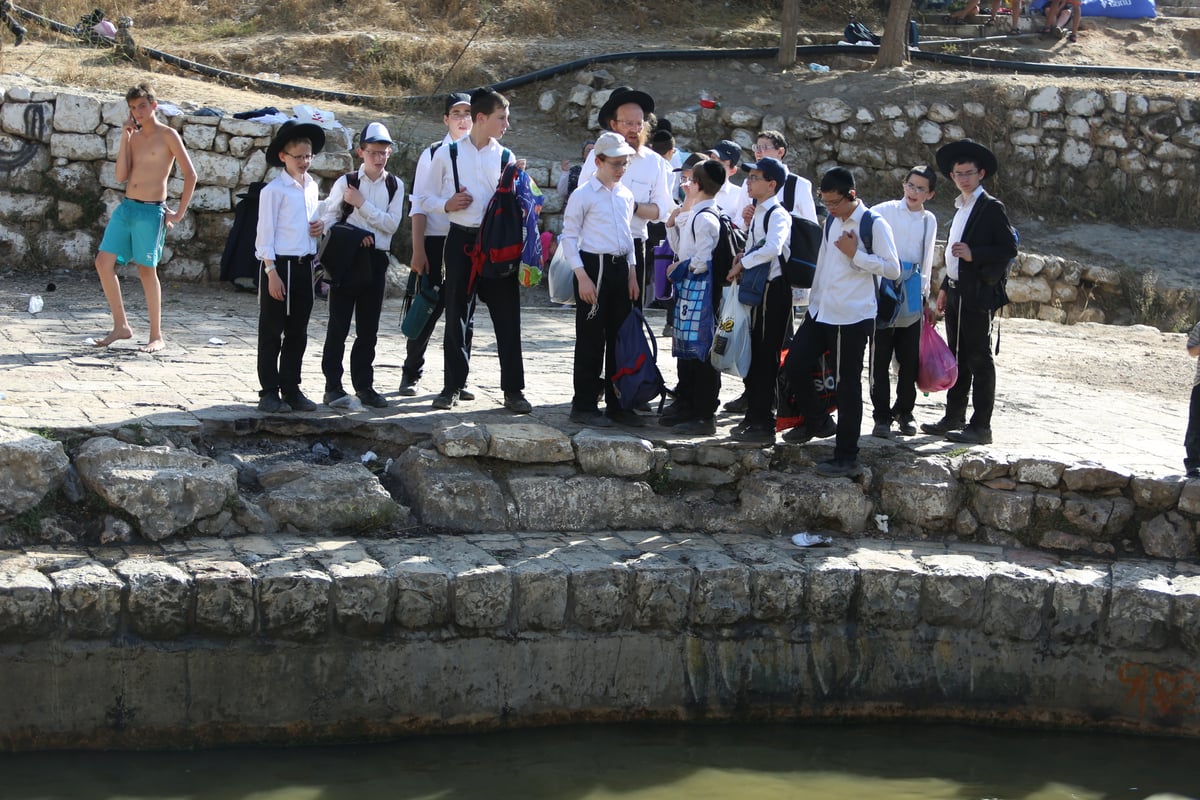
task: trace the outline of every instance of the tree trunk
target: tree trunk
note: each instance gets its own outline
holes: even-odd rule
[[[783,5],[781,17],[781,33],[778,57],[778,66],[783,67],[789,67],[796,64],[796,46],[800,0],[783,0]]]
[[[883,69],[902,65],[908,61],[908,21],[912,0],[892,0],[874,68]]]

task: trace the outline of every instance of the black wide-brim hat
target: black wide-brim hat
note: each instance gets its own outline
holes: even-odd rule
[[[598,115],[598,123],[601,130],[610,130],[610,121],[620,106],[631,103],[639,105],[646,115],[653,113],[655,108],[655,103],[652,97],[646,93],[627,86],[622,86],[613,90],[608,99],[601,108]]]
[[[265,155],[268,166],[284,166],[280,154],[283,148],[289,141],[300,138],[308,139],[311,143],[313,156],[320,153],[325,145],[325,134],[323,129],[315,123],[302,123],[295,120],[288,120],[282,124],[269,145]]]
[[[971,140],[962,140],[942,146],[936,153],[936,161],[940,172],[952,181],[952,171],[955,164],[965,161],[971,161],[978,164],[981,169],[985,171],[984,179],[994,176],[998,169],[998,161],[993,152],[983,145]]]

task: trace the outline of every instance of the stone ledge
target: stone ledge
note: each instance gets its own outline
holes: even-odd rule
[[[854,623],[864,630],[981,630],[997,641],[1034,641],[1050,647],[1088,643],[1146,652],[1181,650],[1200,656],[1200,569],[1185,563],[1122,562],[1072,565],[1042,554],[996,547],[868,540],[844,541],[829,549],[798,549],[783,537],[622,532],[605,534],[484,534],[392,540],[250,537],[235,540],[197,539],[158,548],[92,548],[42,547],[0,553],[0,641],[81,639],[166,641],[200,637],[295,640],[508,636],[540,631],[662,630],[742,629],[758,624]]]

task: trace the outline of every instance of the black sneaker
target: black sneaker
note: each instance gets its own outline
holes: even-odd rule
[[[281,413],[287,413],[293,410],[290,406],[281,400],[277,392],[270,393],[261,395],[256,408],[261,412],[274,414]]]
[[[518,391],[514,392],[506,392],[504,396],[504,407],[516,414],[528,414],[532,412],[532,406],[523,394],[523,392]]]
[[[732,413],[745,413],[748,409],[748,394],[744,393],[735,399],[725,403],[723,407],[725,411]]]
[[[348,394],[341,388],[333,388],[325,391],[323,395],[323,403],[328,406],[332,407],[336,407],[335,404],[338,401],[348,397]]]
[[[962,429],[965,425],[965,420],[954,418],[944,417],[936,423],[925,423],[920,426],[922,431],[928,434],[939,435],[944,435],[950,432]]]
[[[910,417],[901,417],[897,424],[899,434],[903,436],[913,436],[917,434],[917,429],[914,418]]]
[[[297,388],[295,391],[286,393],[282,399],[293,411],[304,412],[309,412],[317,409],[317,404],[312,401],[308,398]]]
[[[600,428],[605,428],[612,427],[613,423],[611,420],[597,409],[587,410],[573,410],[569,413],[569,420],[574,423],[589,427]]]
[[[459,390],[459,400],[467,402],[473,401],[476,399],[476,395],[466,387]]]
[[[628,427],[642,427],[646,424],[644,419],[633,411],[627,410],[617,407],[609,407],[605,412],[607,417],[612,421]]]
[[[978,427],[974,425],[969,424],[960,431],[952,431],[947,433],[945,437],[948,441],[959,443],[975,445],[984,445],[991,444],[993,440],[991,429]]]
[[[837,433],[837,426],[835,421],[827,414],[816,428],[810,428],[807,424],[797,426],[784,433],[783,437],[786,442],[794,444],[802,444],[816,438],[827,438]]]
[[[457,404],[459,393],[457,390],[451,390],[445,389],[436,396],[432,402],[432,408],[436,410],[450,410]]]
[[[419,384],[419,380],[411,380],[403,377],[398,390],[398,395],[407,397],[416,396],[420,390]]]
[[[357,391],[356,395],[363,404],[372,408],[381,409],[389,407],[389,402],[376,391],[372,388]]]
[[[846,477],[851,478],[860,476],[863,470],[856,460],[835,458],[833,459],[821,462],[817,465],[815,471],[820,475],[826,477]]]
[[[1190,479],[1196,478],[1200,478],[1200,467],[1191,467],[1186,469],[1186,477]]]
[[[886,439],[891,439],[891,428],[890,423],[879,422],[874,424],[871,436],[879,438]]]
[[[20,46],[24,41],[27,31],[23,26],[17,26],[13,31],[15,37],[14,46]]]
[[[740,426],[732,431],[731,436],[735,441],[751,443],[768,444],[773,444],[775,440],[775,431],[774,426],[753,424]]]

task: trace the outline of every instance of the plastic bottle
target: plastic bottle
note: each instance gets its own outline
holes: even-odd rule
[[[43,298],[39,295],[34,295],[30,297],[28,308],[29,314],[36,314],[42,311],[44,307],[44,303]]]
[[[830,72],[830,67],[816,63],[809,63],[808,67],[812,72],[817,73],[826,73]]]

